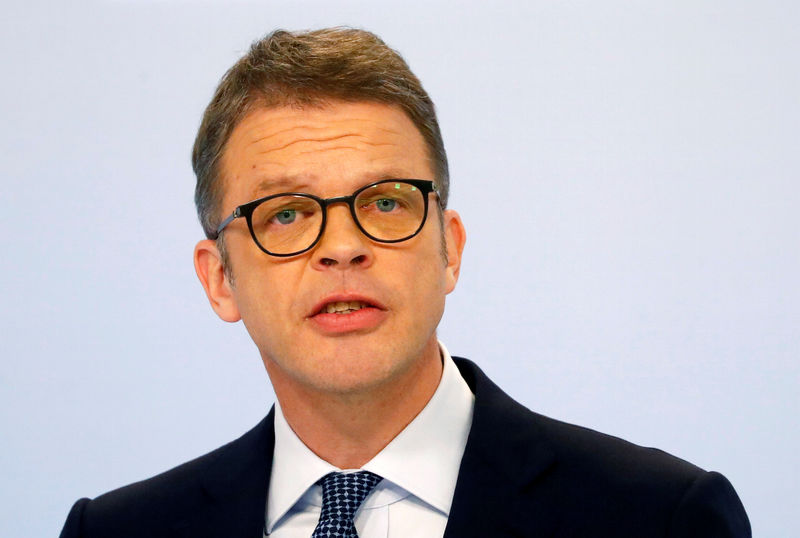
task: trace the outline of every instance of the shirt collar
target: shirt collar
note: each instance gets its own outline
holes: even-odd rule
[[[387,481],[415,496],[445,514],[449,514],[459,469],[472,419],[474,397],[444,345],[439,342],[443,364],[443,373],[436,391],[421,412],[388,445],[362,468],[382,476]],[[340,470],[317,456],[303,443],[287,423],[278,402],[275,404],[275,445],[267,505],[267,532],[271,532],[274,526],[304,495],[321,478],[327,473]],[[394,498],[403,498],[395,493]]]
[[[274,425],[275,435],[272,468],[267,501],[267,510],[266,527],[267,533],[271,533],[274,526],[317,481],[325,475],[339,469],[320,458],[304,444],[288,424],[282,412],[279,402],[276,401]]]

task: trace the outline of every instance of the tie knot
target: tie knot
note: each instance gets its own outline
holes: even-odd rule
[[[320,517],[320,525],[325,520],[337,527],[340,527],[333,522],[338,522],[342,527],[340,532],[352,528],[354,515],[367,496],[382,479],[381,477],[368,471],[360,471],[352,473],[333,472],[324,476],[319,482],[322,487],[322,507]],[[330,536],[338,536],[335,532]],[[342,536],[347,536],[343,532]]]

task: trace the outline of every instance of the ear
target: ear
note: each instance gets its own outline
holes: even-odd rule
[[[197,243],[194,250],[194,264],[197,275],[206,293],[211,306],[220,318],[228,322],[235,322],[241,319],[233,292],[233,287],[229,281],[224,269],[221,256],[215,241],[207,239]]]
[[[443,215],[444,227],[443,231],[446,245],[447,254],[446,277],[446,293],[452,292],[455,288],[459,275],[462,255],[466,239],[466,231],[459,215],[455,210],[445,210]]]

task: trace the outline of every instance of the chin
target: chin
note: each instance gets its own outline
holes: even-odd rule
[[[384,360],[366,359],[341,360],[341,358],[331,360],[322,368],[314,368],[306,377],[306,382],[309,388],[330,393],[341,394],[354,394],[374,391],[400,377],[408,370],[411,361],[405,360],[388,360],[384,355]]]
[[[304,391],[343,395],[373,392],[404,377],[416,361],[408,358],[408,355],[389,352],[357,354],[347,353],[340,350],[334,350],[307,358],[292,357],[276,360],[264,360],[273,385],[289,383]]]
[[[348,339],[350,338],[314,340],[305,343],[302,347],[289,345],[262,351],[262,358],[274,387],[278,390],[280,386],[310,393],[353,394],[372,392],[393,385],[400,387],[419,374],[415,371],[423,367],[427,357],[432,354],[438,355],[438,345],[434,336],[424,342],[410,342],[411,338],[399,339],[407,345],[399,345],[382,335],[370,335],[366,338]],[[310,355],[301,355],[297,352],[302,348],[313,350]]]

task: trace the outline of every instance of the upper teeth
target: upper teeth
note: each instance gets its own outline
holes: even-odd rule
[[[351,311],[355,311],[360,309],[366,307],[366,305],[360,301],[339,301],[337,302],[333,302],[326,305],[324,310],[328,313],[345,313]]]

